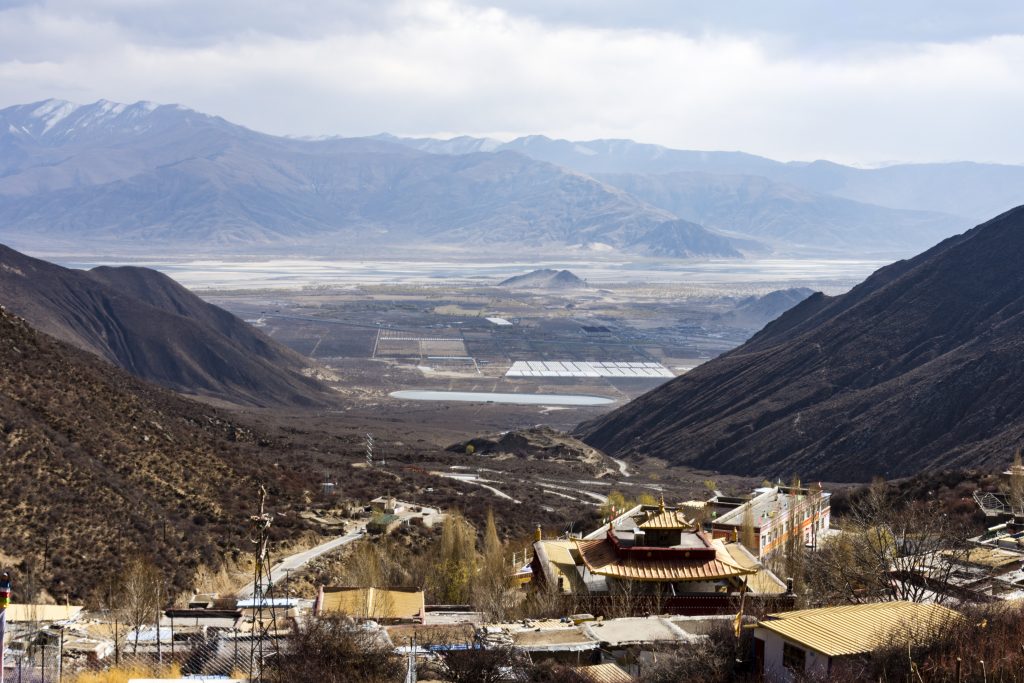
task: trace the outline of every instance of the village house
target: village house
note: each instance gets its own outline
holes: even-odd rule
[[[758,621],[754,630],[755,664],[756,670],[766,683],[788,683],[804,676],[813,680],[823,680],[845,659],[866,656],[883,645],[926,641],[948,628],[956,627],[963,618],[959,613],[936,604],[896,601],[802,610],[769,615]]]
[[[503,624],[490,624],[480,629],[480,641],[485,647],[499,645],[513,646],[535,660],[549,659],[565,664],[580,666],[615,665],[630,674],[638,674],[655,660],[654,650],[658,647],[670,646],[675,649],[698,647],[707,640],[709,633],[725,628],[732,629],[735,615],[716,615],[712,616],[651,616],[608,619],[590,618],[579,622],[550,619],[532,620]]]
[[[314,614],[342,614],[358,619],[369,619],[382,623],[396,623],[407,622],[424,623],[426,613],[425,592],[417,588],[401,587],[325,587],[321,586],[314,606]]]
[[[394,497],[390,496],[380,496],[370,501],[370,507],[374,512],[392,515],[398,515],[406,509],[406,504],[399,501]]]

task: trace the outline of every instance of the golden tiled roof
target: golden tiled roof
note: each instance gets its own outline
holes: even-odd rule
[[[787,589],[786,584],[762,564],[740,543],[727,543],[721,539],[716,539],[711,542],[716,548],[726,553],[734,564],[754,572],[745,579],[748,591],[755,594],[784,594]]]
[[[639,528],[646,530],[668,530],[689,529],[693,527],[692,521],[688,520],[683,513],[677,510],[662,510],[650,518],[639,524]]]
[[[1000,548],[986,547],[977,547],[969,550],[964,556],[952,551],[946,551],[945,554],[952,559],[962,559],[968,563],[992,569],[997,569],[1021,562],[1021,557],[1019,553]]]
[[[631,554],[620,557],[610,540],[598,540],[579,540],[575,542],[584,563],[592,573],[626,580],[663,582],[668,581],[698,581],[719,580],[753,574],[754,570],[745,569],[735,564],[717,551],[713,559],[685,558],[683,549],[676,557],[663,553],[657,553],[648,558],[637,554]]]
[[[940,633],[944,628],[955,627],[964,618],[959,613],[939,605],[899,601],[804,610],[769,615],[757,625],[775,632],[794,643],[829,656],[838,656],[868,653],[886,643],[903,643],[909,640],[919,642]]]
[[[339,587],[324,589],[321,611],[325,613],[339,613],[357,617],[373,619],[418,619],[424,611],[424,592],[415,589],[395,588],[379,588]]]
[[[36,604],[10,604],[6,609],[6,617],[8,622],[52,622],[73,620],[81,614],[83,607],[78,606]]]
[[[534,551],[546,565],[544,569],[553,585],[557,585],[558,579],[562,577],[563,591],[567,593],[586,592],[586,587],[577,569],[577,560],[572,556],[576,548],[574,542],[570,540],[544,540],[535,542]]]
[[[573,672],[589,683],[632,683],[635,679],[617,665],[613,663],[574,667]]]

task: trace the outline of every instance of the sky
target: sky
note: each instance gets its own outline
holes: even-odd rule
[[[1000,0],[973,3],[938,0],[827,2],[820,0],[526,0],[500,3],[473,0],[0,0],[0,107],[56,97],[84,104],[100,99],[181,104],[268,133],[299,136],[393,134],[448,137],[461,134],[509,139],[533,133],[573,139],[626,138],[684,149],[741,150],[783,160],[829,159],[852,164],[969,160],[1024,164],[1024,2]]]

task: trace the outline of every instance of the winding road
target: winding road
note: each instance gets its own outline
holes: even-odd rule
[[[289,572],[298,570],[314,559],[331,552],[364,536],[365,530],[365,522],[343,536],[336,537],[326,542],[304,551],[286,557],[271,568],[270,576],[272,581],[276,584],[286,577]],[[255,586],[251,582],[237,593],[240,599],[253,598]]]

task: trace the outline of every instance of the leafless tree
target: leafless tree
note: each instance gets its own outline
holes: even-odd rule
[[[756,556],[760,555],[760,550],[755,529],[755,524],[752,503],[746,502],[744,506],[739,536],[742,544],[752,553]]]
[[[400,680],[404,670],[402,659],[395,654],[392,646],[379,631],[365,628],[340,615],[326,615],[306,621],[292,640],[276,669],[280,683],[296,681],[316,681],[320,683],[382,683]]]
[[[1009,496],[1011,508],[1016,515],[1024,514],[1024,465],[1020,448],[1016,449],[1010,470]]]
[[[474,603],[477,609],[482,612],[489,621],[504,621],[518,602],[510,571],[511,566],[506,559],[503,545],[499,539],[492,511],[487,514],[482,555],[479,564],[479,568],[474,578],[473,593]]]
[[[501,643],[484,645],[478,641],[468,645],[464,648],[442,650],[440,665],[437,672],[438,679],[450,683],[501,683],[528,680],[527,676],[532,667],[529,657],[509,644]]]
[[[820,544],[817,551],[809,556],[808,582],[813,601],[820,604],[843,602],[857,603],[884,600],[933,601],[941,603],[949,597],[941,591],[968,553],[966,531],[949,517],[938,500],[902,502],[883,482],[875,482],[866,493],[853,501],[842,522],[842,533]]]
[[[799,596],[803,593],[804,562],[806,549],[802,526],[802,521],[812,502],[808,500],[802,500],[799,494],[801,487],[800,479],[795,477],[790,488],[791,495],[787,517],[788,534],[784,544],[783,571],[785,576],[794,580],[794,589]]]
[[[641,680],[647,683],[676,683],[683,681],[690,683],[716,683],[729,680],[735,655],[735,647],[726,640],[708,638],[689,645],[687,647],[659,648],[652,653],[648,664],[643,665],[641,669]]]
[[[121,586],[117,602],[127,627],[135,630],[133,651],[137,651],[140,638],[140,629],[147,624],[157,624],[156,619],[165,599],[163,578],[158,568],[146,558],[136,557],[130,561],[123,573]]]

